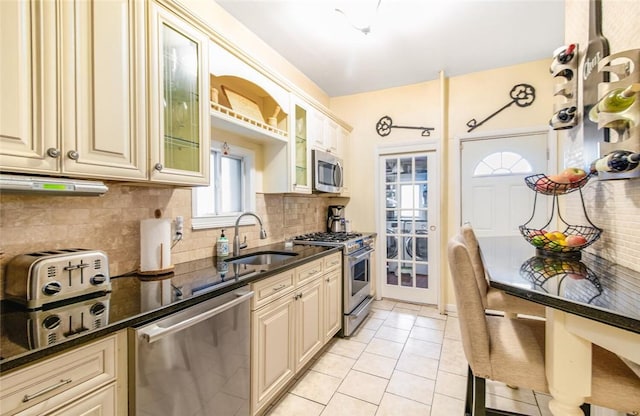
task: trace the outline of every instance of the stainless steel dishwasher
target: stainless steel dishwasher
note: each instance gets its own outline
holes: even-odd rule
[[[130,413],[139,416],[248,416],[250,412],[249,398],[250,392],[250,313],[249,300],[254,294],[246,288],[240,288],[188,308],[146,325],[130,329]]]

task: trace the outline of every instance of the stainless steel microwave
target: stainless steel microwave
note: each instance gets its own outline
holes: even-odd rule
[[[341,159],[329,153],[317,150],[313,150],[312,161],[313,159],[313,187],[314,191],[321,192],[340,193],[343,185],[343,164]]]

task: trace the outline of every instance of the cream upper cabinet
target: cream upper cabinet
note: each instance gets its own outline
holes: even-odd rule
[[[71,2],[60,2],[61,34],[61,63],[60,67],[61,95],[62,169],[63,173],[86,174],[109,178],[134,178],[141,179],[146,177],[145,89],[143,72],[145,56],[144,49],[144,13],[141,2],[135,0],[95,1],[78,0]]]
[[[338,140],[340,125],[319,110],[315,109],[311,112],[310,120],[309,135],[310,142],[313,148],[339,156],[338,151]]]
[[[0,168],[18,171],[35,172],[57,172],[59,169],[58,158],[47,155],[47,149],[54,149],[57,153],[58,143],[55,93],[56,89],[56,51],[55,2],[29,2],[16,0],[0,1],[0,93]]]
[[[344,170],[343,171],[343,186],[341,191],[340,196],[350,196],[350,182],[352,165],[350,160],[349,139],[350,134],[345,128],[340,126],[338,130],[337,153],[340,158],[342,158]]]
[[[308,118],[309,122],[308,129],[308,138],[310,145],[311,143],[312,148],[324,151],[326,151],[325,142],[324,130],[325,126],[325,115],[313,107],[308,110]]]
[[[338,134],[340,126],[334,121],[329,118],[325,118],[324,125],[324,146],[327,152],[331,153],[337,156],[341,156],[338,153]]]
[[[293,99],[292,102],[290,136],[290,152],[291,156],[290,160],[291,172],[291,192],[311,194],[311,157],[308,136],[309,114],[308,107],[299,100]]]
[[[209,40],[205,34],[187,22],[156,3],[149,2],[148,36],[149,40],[149,118],[150,179],[154,182],[161,182],[175,184],[209,184],[209,153],[210,145],[208,44]]]
[[[11,171],[116,179],[146,179],[146,155],[144,63],[144,15],[141,2],[133,0],[93,1],[82,0],[61,2],[39,1],[9,1],[0,2],[2,60],[0,64],[0,168]]]

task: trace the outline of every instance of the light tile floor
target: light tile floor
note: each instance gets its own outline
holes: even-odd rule
[[[372,313],[351,338],[334,338],[328,347],[297,380],[291,388],[268,412],[269,416],[458,416],[464,415],[467,365],[460,339],[457,318],[440,315],[435,308],[386,300],[374,301]],[[500,383],[487,381],[487,405],[533,416],[550,416],[547,405],[549,396],[522,389],[513,390]]]

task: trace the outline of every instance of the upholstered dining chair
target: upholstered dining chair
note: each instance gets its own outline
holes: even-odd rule
[[[454,237],[448,243],[448,259],[453,281],[464,353],[469,364],[469,376],[467,382],[467,398],[465,406],[465,415],[480,416],[491,415],[518,415],[510,412],[494,409],[487,409],[485,405],[485,380],[488,379],[518,386],[540,392],[549,392],[545,374],[545,322],[541,320],[515,318],[510,320],[500,316],[486,315],[481,296],[476,281],[469,251],[461,239]],[[640,378],[616,355],[593,344],[592,349],[592,396],[587,399],[589,403],[633,414],[640,414]],[[584,406],[587,416],[589,413],[588,406]]]
[[[506,316],[512,318],[519,314],[541,317],[545,317],[545,309],[542,305],[520,298],[507,294],[500,290],[491,287],[487,276],[478,241],[471,225],[467,223],[460,228],[460,233],[469,252],[474,273],[475,278],[482,298],[482,302],[485,309],[504,312]]]

